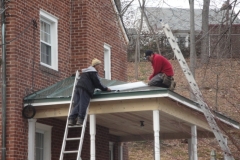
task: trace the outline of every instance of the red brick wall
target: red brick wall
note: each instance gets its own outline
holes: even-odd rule
[[[6,72],[7,86],[6,93],[7,97],[6,122],[7,131],[6,156],[7,160],[23,160],[27,159],[28,131],[27,127],[28,125],[27,120],[23,118],[21,112],[23,107],[22,100],[26,95],[55,83],[60,80],[70,76],[76,69],[80,69],[89,65],[92,58],[95,57],[103,60],[103,42],[107,43],[112,46],[112,79],[126,80],[126,46],[116,18],[113,14],[113,9],[110,0],[104,0],[96,2],[92,0],[88,1],[84,0],[64,1],[60,0],[37,0],[25,1],[16,0],[6,2],[6,41],[8,42],[17,37],[17,39],[6,46]],[[39,28],[39,14],[41,9],[59,18],[58,21],[58,54],[59,58],[58,71],[49,69],[40,65],[40,50],[39,43],[40,39]],[[55,141],[52,145],[53,151],[52,150],[53,159],[58,159],[62,140],[61,135],[53,135]],[[53,124],[53,134],[61,132],[64,127],[63,122],[56,120],[50,120]],[[31,23],[32,19],[36,20],[38,25],[34,36],[34,29]],[[102,153],[97,152],[105,157],[108,153],[108,149]],[[105,147],[107,140],[99,142]],[[89,154],[89,147],[86,148],[84,153]],[[27,29],[22,35],[21,33],[27,28]],[[103,75],[103,69],[100,74]],[[104,128],[103,131],[108,132]]]
[[[112,79],[127,80],[126,73],[126,67],[127,57],[125,41],[123,37],[123,34],[118,23],[117,18],[114,11],[110,0],[103,0],[99,1],[93,0],[77,0],[72,2],[72,51],[72,57],[71,62],[72,72],[90,66],[92,58],[99,58],[103,63],[104,57],[104,43],[110,44],[111,48],[111,53],[112,69],[111,67],[112,75]],[[103,64],[102,69],[99,76],[103,76]]]
[[[50,160],[59,160],[60,153],[63,139],[64,132],[65,128],[62,126],[65,126],[66,122],[61,120],[58,120],[53,118],[50,118],[46,119],[38,119],[37,121],[38,123],[42,123],[48,125],[53,126],[52,129],[52,137],[51,135],[52,141],[51,145],[52,149],[52,159]]]
[[[118,152],[118,137],[109,134],[109,129],[101,126],[97,126],[96,128],[97,130],[96,137],[96,158],[100,160],[107,160],[109,157],[109,141],[114,142],[114,160],[118,160],[119,157]],[[37,122],[45,124],[52,126],[52,159],[50,160],[59,160],[59,159],[61,148],[64,132],[64,127],[66,122],[64,121],[51,118],[47,118],[49,119],[39,119]],[[84,138],[82,154],[81,158],[84,159],[90,159],[90,141],[89,128],[89,124],[87,124],[87,125]],[[79,128],[69,129],[69,137],[78,137],[80,136],[80,132],[81,130]],[[77,150],[79,143],[75,142],[72,141],[72,142],[66,145],[66,150]],[[76,160],[76,155],[71,154],[67,154],[64,158],[66,160]],[[126,160],[128,159],[123,159]]]
[[[69,76],[70,68],[69,64],[70,60],[70,51],[69,47],[70,45],[69,16],[69,9],[70,7],[69,2],[65,1],[55,0],[41,1],[37,0],[25,1],[15,0],[17,1],[9,1],[5,4],[7,8],[6,13],[6,41],[8,42],[17,37],[23,30],[28,29],[19,38],[6,46],[6,72],[7,86],[6,93],[7,97],[6,112],[7,112],[6,119],[7,123],[6,124],[6,160],[23,160],[27,159],[28,146],[28,137],[27,120],[22,118],[21,112],[23,107],[22,103],[24,96],[35,91],[48,86],[68,76]],[[59,18],[59,46],[58,50],[59,52],[59,71],[45,70],[39,66],[40,57],[39,40],[40,42],[39,31],[39,16],[40,8],[50,13]],[[32,19],[36,19],[38,26],[36,30],[36,36],[33,38],[33,28],[31,22]],[[34,76],[34,85],[32,89],[32,82]],[[33,65],[34,61],[34,69],[32,73]]]

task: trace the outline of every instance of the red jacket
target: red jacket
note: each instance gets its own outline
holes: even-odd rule
[[[152,63],[153,71],[152,75],[149,78],[150,81],[156,74],[160,73],[164,73],[168,76],[173,76],[174,74],[172,66],[170,62],[164,57],[158,54],[154,54],[153,57],[153,61],[150,63]]]

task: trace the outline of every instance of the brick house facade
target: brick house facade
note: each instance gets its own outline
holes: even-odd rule
[[[26,160],[28,156],[28,120],[22,117],[23,101],[24,97],[29,94],[53,84],[75,73],[75,71],[89,66],[92,58],[97,58],[104,62],[104,47],[107,46],[110,52],[111,79],[126,80],[126,63],[127,56],[126,52],[127,40],[124,29],[121,25],[115,10],[114,4],[112,0],[103,0],[99,1],[89,0],[73,0],[69,1],[53,0],[41,0],[21,1],[17,0],[15,1],[7,1],[5,7],[7,8],[5,13],[6,17],[6,46],[6,143],[6,160]],[[55,160],[59,159],[62,141],[66,121],[50,118],[48,119],[38,119],[36,122],[52,126],[51,137],[51,160]],[[54,24],[57,29],[54,41],[48,43],[53,43],[50,49],[55,49],[56,55],[51,57],[48,65],[44,65],[40,57],[41,46],[47,48],[45,44],[43,45],[40,37],[41,29],[44,25],[48,25],[48,20]],[[97,135],[96,140],[98,144],[96,150],[99,159],[109,159],[109,141],[114,142],[114,159],[118,159],[117,137],[109,135],[107,128],[97,126]],[[86,135],[83,150],[83,159],[89,159],[89,129],[86,127]],[[100,77],[104,77],[104,69],[102,68],[100,73]],[[45,57],[46,62],[50,59]],[[44,23],[41,23],[42,18]],[[48,32],[52,34],[55,32]]]

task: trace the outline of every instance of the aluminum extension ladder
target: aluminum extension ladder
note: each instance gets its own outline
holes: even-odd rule
[[[79,126],[78,125],[72,126],[68,126],[68,118],[70,114],[73,107],[73,99],[74,93],[77,83],[79,79],[79,73],[80,72],[76,71],[75,79],[74,83],[73,88],[69,110],[66,124],[64,136],[62,146],[59,160],[64,160],[64,155],[69,154],[77,154],[76,160],[81,160],[81,154],[83,143],[86,126],[87,120],[87,116],[89,105],[86,111],[86,115],[83,122],[83,125]],[[80,137],[70,138],[68,138],[68,133],[69,129],[73,129],[71,128],[82,128]],[[78,150],[70,150],[66,151],[66,142],[69,141],[79,141],[79,145]]]
[[[207,104],[204,102],[202,94],[190,70],[188,66],[176,41],[168,24],[166,24],[162,23],[163,29],[164,32],[169,42],[178,61],[187,79],[192,91],[194,94],[198,103],[199,103],[200,107],[202,110],[207,120],[209,125],[213,132],[221,148],[224,153],[224,156],[226,160],[234,160],[234,159],[229,148],[228,147],[223,135],[220,130],[214,118],[215,117],[211,112]]]

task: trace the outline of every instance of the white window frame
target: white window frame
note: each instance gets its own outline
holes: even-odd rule
[[[51,160],[51,140],[52,126],[47,125],[39,123],[36,123],[36,132],[41,133],[45,134],[44,135],[44,142],[43,142],[44,144],[43,149],[44,147],[43,154],[43,159],[46,160]]]
[[[43,136],[43,146],[40,146],[43,148],[41,148],[43,152],[43,153],[42,157],[43,155],[42,159],[44,157],[44,132],[40,130],[36,130],[36,132],[35,131],[36,136],[35,134],[35,139],[38,137],[37,136],[37,134],[36,133],[40,134],[42,134]],[[36,157],[37,155],[37,151],[36,153],[37,147],[36,149],[37,145],[37,141],[35,140],[35,158],[36,159],[39,157]]]
[[[108,160],[114,160],[114,155],[113,157],[114,153],[113,150],[114,152],[114,142],[109,142],[109,152],[110,156],[109,154],[110,159]]]
[[[123,142],[120,142],[120,145],[118,146],[119,156],[119,160],[123,160]]]
[[[50,24],[50,30],[51,48],[51,65],[49,65],[45,63],[41,62],[41,50],[40,52],[40,64],[47,67],[52,69],[58,71],[58,18],[43,10],[40,10],[40,21],[44,21],[46,23]],[[41,45],[41,38],[40,40],[40,47]],[[41,49],[41,47],[39,48]]]
[[[111,46],[105,43],[104,44],[104,78],[107,79],[111,80]]]

